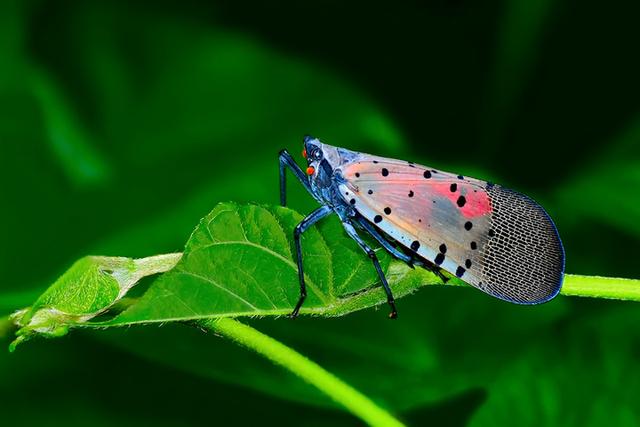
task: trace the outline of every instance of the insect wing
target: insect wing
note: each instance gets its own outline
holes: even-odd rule
[[[453,174],[410,163],[363,154],[359,155],[339,168],[345,182],[339,186],[341,196],[363,216],[403,246],[416,252],[419,256],[453,274],[482,291],[501,299],[520,304],[534,304],[548,301],[560,291],[564,268],[564,252],[555,226],[542,207],[524,195],[484,181]]]

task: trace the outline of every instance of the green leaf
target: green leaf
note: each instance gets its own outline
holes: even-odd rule
[[[298,300],[299,292],[292,232],[302,216],[287,208],[227,203],[221,203],[202,220],[187,243],[183,257],[174,269],[154,282],[139,301],[107,324],[117,325],[236,316],[276,316],[289,314]],[[341,315],[386,302],[386,298],[374,270],[355,243],[346,238],[339,222],[333,217],[322,228],[322,234],[314,227],[303,235],[302,242],[308,297],[300,313],[331,316]],[[400,297],[414,291],[422,284],[439,281],[433,274],[423,269],[412,269],[400,262],[391,262],[386,252],[380,251],[380,260],[396,296]]]
[[[638,339],[634,332],[620,330],[620,324],[638,324],[640,317],[636,306],[612,305],[598,315],[583,318],[578,322],[570,322],[557,328],[556,332],[540,340],[501,371],[488,386],[488,398],[472,419],[470,425],[476,427],[515,424],[529,426],[559,426],[576,425],[599,426],[603,425],[636,426],[640,420],[640,411],[637,404],[637,391],[640,386],[640,378],[635,372]]]
[[[495,61],[489,84],[489,104],[483,113],[484,139],[485,146],[494,145],[502,140],[504,131],[515,109],[515,105],[529,81],[539,55],[540,45],[544,35],[545,24],[548,23],[551,12],[555,6],[553,2],[548,0],[541,0],[532,2],[527,0],[509,0],[504,2],[504,12],[499,23],[498,38],[496,42]]]
[[[77,261],[37,299],[32,306],[18,311],[12,315],[12,319],[18,328],[16,340],[11,344],[10,350],[13,351],[17,345],[35,335],[47,337],[58,337],[66,334],[71,326],[84,322],[102,313],[118,301],[143,277],[167,270],[175,265],[182,254],[169,254],[137,260],[121,257],[109,257],[87,256]]]
[[[637,154],[637,142],[640,138],[640,115],[628,124],[620,134],[603,145],[603,148],[591,164],[557,189],[556,198],[559,206],[558,213],[567,225],[577,226],[587,219],[594,219],[611,225],[626,233],[632,234],[636,236],[640,235],[640,205],[637,199],[629,189],[634,189],[640,187],[640,165]],[[579,211],[572,208],[575,206],[580,206]]]
[[[65,98],[51,76],[45,70],[34,67],[29,72],[29,86],[40,107],[43,118],[46,135],[46,139],[50,146],[51,151],[70,181],[80,186],[93,186],[104,183],[109,180],[112,173],[108,162],[97,149],[87,131],[81,124],[71,105]]]

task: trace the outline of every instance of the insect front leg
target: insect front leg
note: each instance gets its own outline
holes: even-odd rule
[[[312,193],[311,187],[307,177],[286,149],[282,149],[279,154],[279,170],[280,192],[280,202],[281,206],[286,206],[286,172],[285,168],[289,168],[297,179],[305,188],[310,193]]]
[[[300,237],[307,229],[320,220],[328,215],[332,212],[331,208],[325,205],[315,210],[301,221],[294,229],[294,239],[296,251],[300,291],[299,299],[293,311],[290,316],[293,318],[298,317],[299,311],[307,296],[304,275]]]
[[[381,268],[375,252],[367,245],[357,233],[353,225],[348,222],[343,222],[343,225],[347,233],[362,249],[372,261],[375,268],[384,288],[387,297],[387,301],[391,309],[389,317],[393,319],[397,318],[397,313],[394,298],[385,276]]]

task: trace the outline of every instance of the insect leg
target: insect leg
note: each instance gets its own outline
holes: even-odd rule
[[[420,266],[430,271],[439,277],[443,283],[447,283],[450,278],[444,275],[441,268],[432,265],[413,258],[400,251],[395,247],[386,239],[368,222],[361,218],[355,220],[377,241],[389,252],[398,259],[406,263],[413,269],[414,265]]]
[[[401,252],[379,233],[369,222],[362,218],[357,218],[356,221],[377,241],[388,251],[394,256],[402,261],[406,262],[409,266],[413,267],[415,265],[420,266],[432,272],[440,278],[445,283],[450,279],[442,273],[442,269],[440,268],[413,258]]]
[[[443,284],[445,284],[449,281],[450,277],[445,276],[443,273],[441,268],[431,265],[424,264],[423,267],[428,270],[435,274],[437,276],[442,280]]]
[[[311,189],[308,178],[285,148],[279,152],[279,170],[280,192],[280,202],[281,206],[286,206],[286,173],[285,168],[289,168],[293,173],[297,179],[306,189],[311,194]]]
[[[397,318],[397,313],[394,298],[385,276],[381,268],[375,252],[367,245],[357,233],[353,225],[347,222],[343,222],[343,225],[348,235],[359,245],[372,261],[384,288],[387,297],[387,301],[391,309],[389,316],[391,318]]]
[[[300,309],[307,295],[303,267],[301,245],[300,240],[301,234],[314,224],[331,213],[332,209],[325,205],[315,210],[302,220],[294,229],[294,237],[297,259],[298,272],[300,288],[300,297],[293,311],[290,316],[293,318],[297,317]]]
[[[356,220],[364,229],[368,233],[377,241],[389,252],[395,257],[408,264],[413,265],[414,261],[413,258],[407,255],[399,250],[395,247],[386,239],[366,220],[362,218],[357,218]]]

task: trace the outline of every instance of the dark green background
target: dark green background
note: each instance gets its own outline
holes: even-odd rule
[[[640,235],[640,64],[638,54],[640,5],[625,1],[598,2],[505,0],[488,2],[440,0],[386,4],[282,1],[248,5],[229,1],[124,3],[5,1],[0,8],[0,230],[0,305],[5,313],[25,305],[77,258],[88,253],[137,257],[180,250],[194,225],[220,200],[277,203],[277,151],[286,147],[300,160],[301,136],[310,133],[334,145],[426,163],[431,166],[499,182],[533,196],[545,206],[557,224],[567,250],[567,272],[637,278]],[[389,325],[383,312],[372,310],[340,319],[260,320],[251,323],[304,352],[413,424],[484,424],[566,425],[637,424],[640,413],[640,377],[638,373],[640,308],[634,303],[559,298],[543,307],[513,307],[468,289],[426,289],[399,302],[400,320]],[[88,334],[74,333],[62,340],[29,343],[14,354],[0,354],[2,416],[20,425],[248,425],[252,424],[357,425],[309,387],[254,356],[214,337],[178,326]],[[304,213],[314,206],[308,197],[292,186],[291,205]]]

